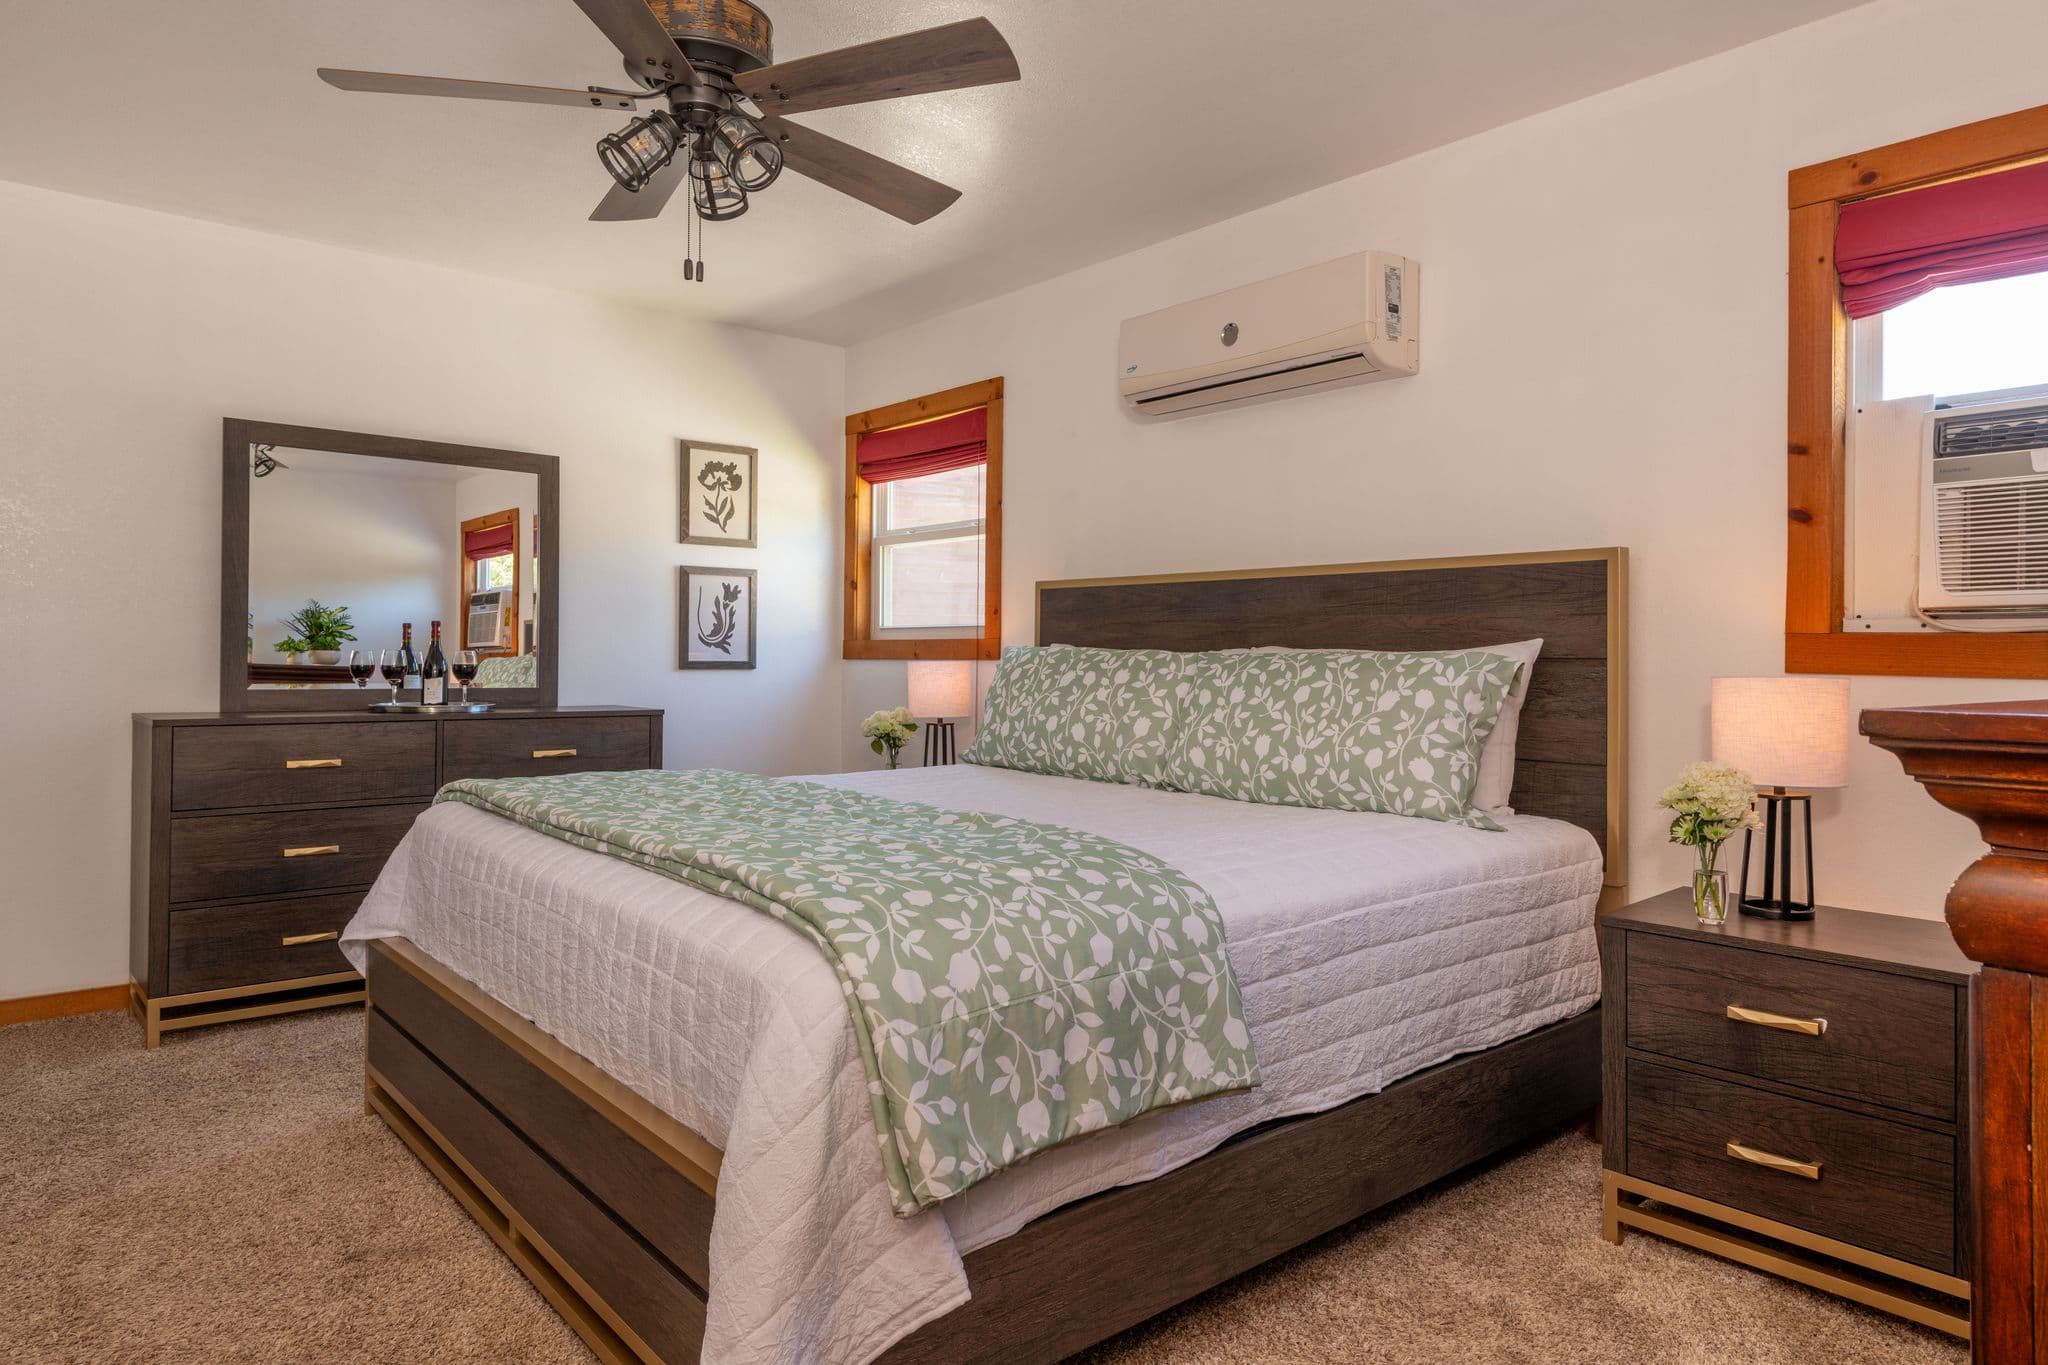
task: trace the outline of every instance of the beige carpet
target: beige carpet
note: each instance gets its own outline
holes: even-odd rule
[[[326,1362],[587,1361],[580,1343],[429,1175],[360,1105],[360,1015],[334,1010],[176,1035],[150,1054],[125,1016],[103,1015],[0,1029],[0,1358],[9,1361]],[[1598,1239],[1597,1149],[1568,1135],[1341,1231],[1096,1349],[1090,1362],[1641,1362],[1842,1365],[1852,1362],[1959,1365],[1967,1353],[1948,1339],[1645,1236],[1614,1249]]]

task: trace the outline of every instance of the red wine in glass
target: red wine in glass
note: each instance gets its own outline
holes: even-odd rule
[[[457,652],[453,657],[450,667],[451,673],[462,689],[462,703],[466,706],[469,702],[468,691],[479,671],[480,660],[476,651],[464,649]]]
[[[391,703],[397,703],[399,689],[406,679],[408,667],[405,651],[385,649],[379,653],[379,667],[384,679],[391,689]]]
[[[366,688],[369,680],[377,671],[377,663],[375,654],[365,649],[356,649],[351,651],[348,666],[350,675],[359,688]]]

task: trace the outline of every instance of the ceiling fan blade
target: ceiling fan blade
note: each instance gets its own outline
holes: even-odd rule
[[[687,165],[684,157],[679,155],[662,168],[638,191],[631,191],[615,184],[589,216],[591,221],[630,221],[652,219],[659,215],[687,174]]]
[[[645,0],[574,0],[577,5],[625,57],[629,74],[649,85],[664,85],[677,81],[697,85],[698,76],[679,47],[650,10]]]
[[[764,67],[735,77],[738,87],[768,114],[786,114],[1015,80],[1021,77],[1016,59],[1000,33],[986,18],[976,18]]]
[[[787,168],[909,223],[923,223],[959,199],[961,192],[898,164],[822,134],[778,118],[764,118],[762,126],[781,148]]]
[[[319,68],[317,74],[327,83],[341,90],[436,96],[633,111],[638,97],[594,90],[583,90],[341,69]]]

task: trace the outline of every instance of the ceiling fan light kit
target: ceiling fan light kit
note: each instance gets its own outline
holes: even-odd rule
[[[574,0],[619,52],[636,91],[587,86],[583,90],[321,68],[320,78],[339,89],[630,110],[657,100],[659,106],[596,142],[599,160],[616,185],[589,216],[597,222],[654,219],[686,179],[695,219],[726,222],[746,212],[750,195],[768,189],[786,168],[915,225],[954,203],[960,192],[904,167],[788,121],[788,114],[1020,79],[1018,66],[1006,42],[986,18],[970,19],[777,64],[773,60],[773,26],[765,12],[744,0]],[[685,278],[702,279],[701,258],[685,262]]]

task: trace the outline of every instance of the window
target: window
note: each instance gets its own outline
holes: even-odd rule
[[[1895,308],[1857,322],[1858,329],[1877,328],[1874,347],[1859,347],[1859,361],[1873,350],[1878,358],[1879,394],[1884,401],[1926,394],[1944,398],[1984,395],[2048,385],[2048,272],[1938,288]]]
[[[856,414],[846,419],[848,512],[845,658],[993,659],[999,649],[999,619],[1002,440],[1002,380],[996,379]]]
[[[464,609],[458,647],[488,654],[519,653],[520,624],[519,509],[512,508],[465,520],[460,525],[459,549]],[[474,594],[499,592],[498,599],[478,599]]]

